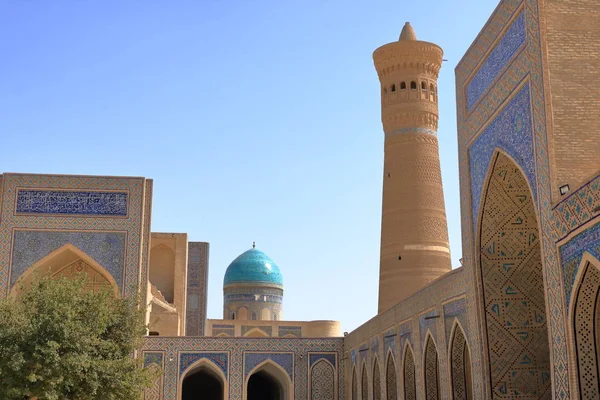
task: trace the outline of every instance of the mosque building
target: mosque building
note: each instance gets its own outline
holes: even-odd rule
[[[255,400],[578,399],[600,399],[600,229],[600,24],[600,3],[596,0],[502,0],[455,69],[463,253],[461,267],[452,270],[438,149],[438,76],[444,56],[440,46],[420,40],[408,22],[397,40],[376,49],[373,56],[381,90],[384,155],[378,314],[350,333],[342,335],[338,321],[287,321],[284,312],[283,268],[254,245],[230,263],[223,280],[223,319],[206,319],[209,243],[189,241],[186,233],[151,233],[152,179],[136,177],[72,176],[7,173],[0,176],[0,297],[15,295],[17,284],[35,275],[66,276],[85,273],[91,290],[108,286],[120,297],[141,292],[148,308],[149,333],[139,354],[147,367],[161,370],[160,376],[143,395],[146,400],[229,399]]]

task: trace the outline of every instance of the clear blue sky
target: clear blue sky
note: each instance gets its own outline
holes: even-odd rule
[[[423,1],[288,0],[102,1],[98,0],[28,1],[0,0],[0,133],[3,140],[0,172],[18,172],[144,176],[154,179],[152,231],[188,233],[191,241],[210,241],[209,318],[222,318],[222,278],[227,265],[254,242],[280,265],[285,281],[285,319],[339,319],[345,331],[355,328],[376,314],[377,302],[383,148],[378,82],[371,55],[378,46],[396,40],[405,21],[411,21],[419,39],[435,42],[444,48],[446,60],[440,76],[440,147],[453,265],[457,266],[461,253],[454,68],[499,1],[495,0]]]

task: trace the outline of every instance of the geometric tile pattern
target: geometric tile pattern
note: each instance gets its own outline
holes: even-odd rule
[[[381,379],[379,365],[377,358],[375,361],[373,372],[373,400],[381,400]]]
[[[146,337],[143,351],[156,351],[160,350],[165,352],[165,358],[163,394],[163,400],[176,400],[180,365],[177,361],[180,353],[228,353],[228,382],[229,398],[234,399],[241,399],[244,381],[247,376],[246,368],[258,365],[260,359],[270,358],[288,373],[293,383],[293,391],[292,398],[301,399],[309,399],[309,353],[335,353],[338,358],[343,352],[343,338],[310,339],[306,338],[234,338],[194,337]],[[337,363],[336,377],[344,375],[344,363]],[[344,386],[340,384],[338,392],[338,400],[344,400]],[[250,354],[260,354],[254,357]]]
[[[257,330],[263,333],[268,336],[272,336],[272,327],[270,326],[252,326],[245,325],[241,326],[241,332],[242,336],[247,335],[245,334],[252,330]]]
[[[362,375],[361,386],[361,400],[367,400],[369,399],[368,392],[368,378],[366,365],[367,364],[363,363]]]
[[[465,337],[460,327],[456,326],[451,349],[451,361],[450,359],[451,370],[453,399],[458,400],[468,400],[470,391],[469,389],[471,385],[467,369],[469,368],[470,360],[468,354]]]
[[[538,228],[534,207],[525,177],[509,158],[500,152],[492,165],[490,177],[484,199],[480,232],[480,261],[488,348],[489,366],[492,382],[493,398],[528,398],[532,399],[551,398],[549,351],[546,320],[544,291]]]
[[[120,272],[115,269],[110,271],[120,286],[124,295],[129,295],[138,291],[140,279],[144,283],[146,276],[147,238],[149,229],[152,187],[152,181],[141,178],[133,178],[15,174],[5,174],[1,176],[2,188],[0,199],[0,299],[8,294],[10,287],[10,279],[13,231],[17,230],[21,232],[29,230],[52,232],[83,232],[93,234],[123,232],[124,259],[120,263]],[[17,190],[36,190],[34,189],[55,190],[66,190],[92,192],[127,192],[127,215],[114,217],[98,215],[86,216],[75,214],[62,214],[58,216],[43,214],[16,214]],[[113,260],[101,262],[96,259],[105,269],[117,264]],[[95,253],[98,258],[106,248],[100,241]],[[22,270],[24,264],[18,264],[18,254],[16,270]],[[21,271],[14,275],[20,275]]]
[[[323,359],[321,359],[311,368],[310,399],[313,400],[334,400],[335,392],[335,372],[332,365]]]
[[[162,371],[164,368],[164,352],[143,352],[143,360],[144,368],[156,369],[159,374],[151,387],[147,388],[144,392],[144,400],[161,400],[162,387],[163,383],[163,376]]]
[[[430,336],[426,342],[425,351],[425,382],[426,400],[440,400],[439,375],[438,368],[439,370],[437,350],[433,341]]]
[[[567,196],[553,208],[553,225],[557,237],[555,241],[559,241],[563,239],[575,230],[582,226],[600,214],[598,210],[600,206],[600,174],[589,182]]]
[[[443,305],[444,321],[447,342],[451,339],[451,332],[456,320],[460,322],[462,327],[468,327],[467,318],[467,305],[466,298],[464,297],[448,303]]]
[[[294,380],[293,375],[294,366],[293,365],[293,353],[256,353],[250,352],[245,354],[244,362],[244,374],[247,375],[259,364],[266,360],[270,360],[274,362],[283,368],[287,372],[289,376],[292,381]]]
[[[574,237],[568,242],[559,248],[563,273],[563,278],[566,302],[567,307],[569,307],[571,299],[570,299],[574,283],[582,257],[584,252],[588,252],[598,259],[600,259],[600,222],[599,222]]]
[[[406,347],[406,351],[404,359],[403,367],[404,373],[404,400],[417,400],[416,387],[416,375],[414,359],[412,351],[410,347]]]
[[[566,328],[564,324],[566,313],[562,283],[562,273],[556,246],[557,236],[555,231],[556,219],[552,207],[553,188],[551,187],[548,131],[549,121],[546,110],[551,99],[546,97],[545,88],[547,84],[544,72],[544,50],[541,33],[544,29],[540,20],[541,0],[502,0],[483,29],[456,68],[458,141],[461,196],[463,259],[468,273],[465,278],[470,291],[474,291],[478,282],[474,267],[476,258],[473,228],[478,217],[473,211],[469,166],[469,146],[514,93],[525,83],[530,85],[530,100],[535,172],[537,181],[532,189],[536,195],[536,206],[540,228],[546,295],[549,310],[550,356],[552,360],[552,396],[558,399],[570,399]],[[473,106],[468,111],[465,95],[466,84],[494,47],[497,40],[522,12],[525,16],[526,42],[522,50],[518,50]],[[474,337],[468,341],[472,346],[471,353],[474,372],[483,368],[483,352],[481,339]],[[489,383],[481,380],[482,375],[478,373],[474,378],[474,398],[485,398],[489,390]],[[479,334],[478,318],[468,318],[471,336]],[[470,309],[476,310],[478,299],[471,295],[468,299]],[[488,166],[490,161],[481,156],[480,161]]]
[[[353,368],[352,379],[352,388],[351,399],[354,400],[358,400],[358,390],[357,375],[356,368]]]
[[[491,85],[510,60],[515,54],[524,44],[526,40],[525,17],[522,11],[507,30],[494,48],[466,86],[466,100],[467,108],[469,111],[481,96]]]
[[[301,337],[302,335],[302,327],[298,326],[280,326],[279,329],[278,336],[281,337],[287,336],[289,335],[297,337]]]
[[[469,148],[470,169],[473,216],[477,216],[481,199],[481,193],[488,168],[489,162],[496,148],[503,149],[521,165],[533,190],[535,200],[536,188],[536,182],[533,151],[532,126],[531,118],[529,85],[527,82],[510,101],[499,114],[485,129]],[[477,221],[473,220],[475,226]]]
[[[17,201],[16,212],[27,214],[52,214],[83,215],[122,216],[127,216],[127,192],[91,192],[55,190],[29,190],[19,189],[17,192]]]
[[[313,366],[316,362],[322,359],[324,359],[328,361],[332,366],[336,367],[337,365],[336,353],[310,353],[309,356],[309,366]]]
[[[229,354],[225,352],[220,353],[206,352],[181,352],[179,356],[179,374],[180,376],[186,372],[186,369],[197,361],[202,359],[206,359],[212,362],[220,368],[223,372],[226,378],[228,375],[228,364]]]
[[[24,272],[28,268],[49,254],[66,244],[71,244],[79,249],[92,258],[112,275],[121,290],[123,289],[123,271],[124,265],[126,232],[78,232],[56,231],[15,230],[13,234],[13,245],[11,275],[11,287]]]
[[[204,336],[207,305],[207,286],[209,250],[209,244],[205,242],[188,242],[187,286],[186,330],[186,336]],[[218,333],[213,330],[215,337]]]
[[[397,381],[396,370],[392,354],[388,358],[386,370],[386,400],[397,400]]]
[[[584,272],[575,298],[576,304],[574,315],[575,346],[577,362],[580,393],[580,399],[596,399],[600,398],[600,384],[598,368],[598,347],[599,339],[597,336],[599,323],[598,321],[600,309],[598,305],[598,295],[600,291],[600,271],[594,266],[588,264]]]

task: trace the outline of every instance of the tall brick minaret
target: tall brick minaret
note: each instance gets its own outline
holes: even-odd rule
[[[381,313],[422,288],[430,282],[451,270],[449,244],[437,138],[438,112],[437,80],[442,61],[443,51],[438,45],[418,40],[410,24],[406,23],[398,41],[387,44],[375,50],[373,57],[381,85],[382,122],[385,136],[379,294],[378,312]]]

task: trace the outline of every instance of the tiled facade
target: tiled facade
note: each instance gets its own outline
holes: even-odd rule
[[[180,303],[170,302],[149,281],[149,262],[152,185],[151,179],[13,174],[0,175],[0,297],[6,296],[36,268],[50,268],[52,257],[69,254],[68,266],[80,265],[99,273],[124,296],[141,290],[156,309],[162,310],[155,320],[185,311],[185,335],[148,337],[141,352],[145,365],[164,372],[144,394],[145,399],[179,400],[183,378],[200,367],[211,368],[223,381],[227,399],[245,399],[247,381],[254,372],[268,366],[289,390],[289,399],[304,400],[456,398],[488,399],[595,398],[599,394],[597,370],[599,344],[592,339],[595,327],[587,316],[597,312],[594,300],[600,291],[600,154],[585,155],[586,165],[568,177],[569,192],[562,197],[558,192],[569,161],[556,147],[570,144],[559,133],[565,118],[556,93],[548,51],[555,50],[552,60],[560,59],[560,47],[553,48],[556,19],[562,9],[545,0],[502,0],[456,69],[458,133],[463,252],[463,266],[442,276],[343,337],[335,337],[340,325],[334,321],[252,321],[252,312],[243,320],[206,320],[208,261],[208,243],[186,242],[185,250],[173,255],[176,280],[185,281]],[[256,294],[278,307],[282,302],[281,293],[251,292],[233,289],[225,294],[228,303],[252,303]],[[409,137],[431,145],[433,128],[388,129],[388,140],[402,141]],[[570,139],[575,143],[597,143],[597,136],[584,137],[578,127]],[[387,107],[399,98],[387,91],[381,98]],[[582,0],[577,10],[595,10],[596,3]],[[397,84],[382,66],[385,87]],[[393,114],[393,107],[384,123],[402,125]],[[172,234],[156,234],[157,243]],[[598,81],[587,83],[600,91]],[[600,32],[595,40],[600,48]]]

